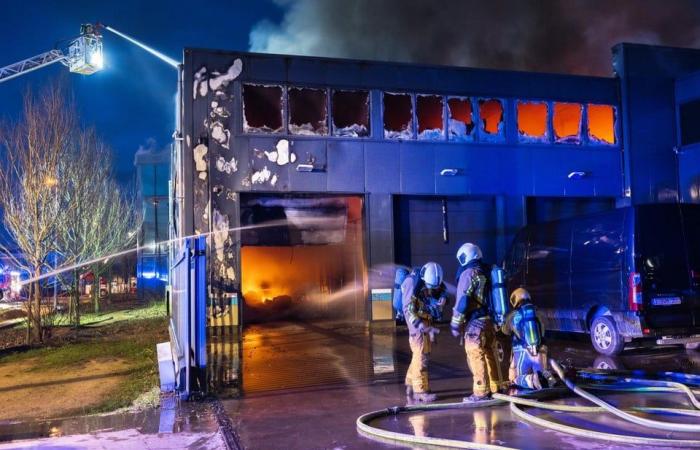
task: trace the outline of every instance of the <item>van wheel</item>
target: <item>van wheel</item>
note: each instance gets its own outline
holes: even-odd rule
[[[592,322],[590,330],[590,334],[592,343],[597,352],[608,356],[620,354],[624,347],[624,341],[617,331],[613,319],[608,316],[598,316]]]

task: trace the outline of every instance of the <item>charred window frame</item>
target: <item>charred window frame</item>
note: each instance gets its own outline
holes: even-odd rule
[[[293,135],[320,136],[328,135],[328,122],[329,118],[328,109],[328,90],[321,88],[299,87],[287,87],[287,94],[288,118],[288,127],[289,133]]]
[[[479,140],[483,142],[505,142],[505,100],[498,98],[480,98],[478,101],[479,133]]]
[[[554,142],[560,144],[568,144],[581,145],[582,139],[583,105],[579,103],[559,102],[553,102],[552,111],[552,127]]]
[[[550,131],[549,126],[551,109],[549,103],[545,101],[535,100],[516,100],[516,117],[518,136],[518,141],[522,143],[546,143],[550,142]]]
[[[444,96],[428,94],[416,94],[416,114],[417,134],[418,140],[445,140],[445,101]]]
[[[586,123],[588,144],[599,145],[614,146],[618,144],[617,131],[617,109],[614,105],[594,104],[590,103],[586,105]]]
[[[470,97],[450,96],[447,100],[448,139],[451,141],[462,142],[473,142],[476,132],[476,120],[474,103]]]
[[[414,136],[414,106],[413,95],[408,93],[404,93],[384,92],[382,96],[382,116],[384,135],[385,139],[412,139]]]
[[[248,133],[280,133],[284,132],[285,88],[280,85],[271,85],[244,83],[242,87],[243,132]]]
[[[331,94],[331,115],[332,135],[342,137],[366,137],[370,136],[371,111],[370,106],[370,92],[367,90],[333,90]]]

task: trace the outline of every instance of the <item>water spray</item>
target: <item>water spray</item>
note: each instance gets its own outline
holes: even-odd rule
[[[134,44],[168,64],[177,70],[180,64],[180,63],[172,58],[169,57],[149,46],[128,35],[117,30],[112,27],[107,25],[103,25],[105,29],[130,42]]]
[[[249,225],[217,230],[166,240],[151,244],[136,247],[113,253],[88,260],[64,266],[59,267],[49,272],[22,281],[18,283],[19,287],[77,269],[94,264],[104,262],[112,258],[123,256],[159,245],[169,245],[177,243],[189,238],[204,237],[220,233],[228,233],[236,231],[243,231],[264,228],[287,226],[293,223],[286,219],[284,219],[253,225]],[[321,218],[306,218],[302,219],[295,219],[293,224],[298,225],[303,222],[306,225],[318,225],[327,221],[327,219]]]

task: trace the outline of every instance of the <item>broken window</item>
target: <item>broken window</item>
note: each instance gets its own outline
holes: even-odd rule
[[[608,144],[612,145],[616,144],[615,127],[616,112],[614,106],[607,105],[587,104],[588,118],[588,136],[590,141],[596,143]]]
[[[369,91],[334,91],[332,95],[332,114],[333,136],[360,137],[370,136]]]
[[[417,95],[416,100],[416,112],[418,128],[418,138],[429,140],[440,139],[444,137],[444,102],[442,96],[432,95]]]
[[[553,107],[553,127],[555,142],[562,143],[579,144],[581,141],[581,129],[582,105],[577,103],[560,103],[556,102]]]
[[[302,135],[325,135],[328,133],[327,120],[328,116],[327,111],[327,94],[325,90],[320,89],[298,88],[289,88],[288,93],[289,115],[289,130],[291,134]]]
[[[462,97],[453,97],[448,99],[448,112],[449,116],[448,127],[448,131],[449,139],[459,141],[468,141],[473,140],[473,132],[475,124],[471,99]]]
[[[283,90],[281,86],[272,86],[249,84],[243,84],[243,109],[244,121],[243,126],[244,132],[277,133],[282,131],[283,127],[283,119],[282,115],[283,107]]]
[[[497,141],[504,138],[504,111],[502,101],[498,99],[479,99],[479,111],[481,138],[486,141]]]
[[[413,137],[413,111],[412,98],[410,94],[388,93],[384,93],[383,97],[384,115],[383,113],[384,133],[385,138],[398,138],[407,139]]]
[[[520,142],[547,142],[548,138],[547,122],[548,116],[548,107],[545,102],[517,101],[517,112],[518,134]]]

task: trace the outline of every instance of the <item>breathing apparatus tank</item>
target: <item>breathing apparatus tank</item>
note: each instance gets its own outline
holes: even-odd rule
[[[500,267],[495,264],[492,268],[490,276],[491,278],[491,310],[494,320],[499,327],[503,325],[506,316],[509,311],[509,304],[506,289],[505,271]]]
[[[394,310],[396,315],[395,316],[397,320],[404,320],[403,312],[402,297],[401,286],[404,281],[409,274],[409,271],[403,267],[398,267],[395,272],[395,279],[392,302]]]
[[[541,344],[542,339],[540,325],[536,313],[535,307],[531,304],[525,304],[520,307],[520,312],[522,316],[520,324],[522,334],[521,338],[527,350],[532,356],[536,356],[538,354]]]

